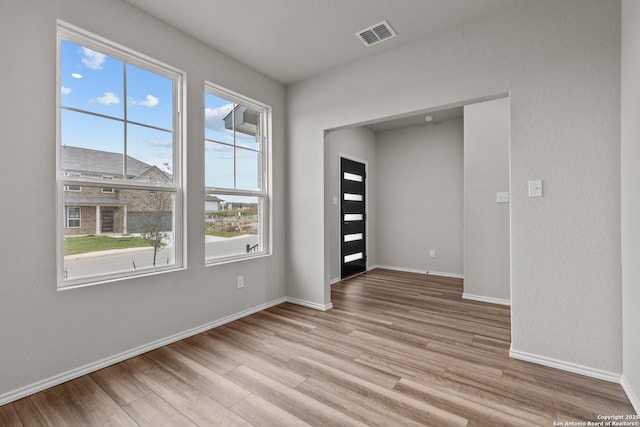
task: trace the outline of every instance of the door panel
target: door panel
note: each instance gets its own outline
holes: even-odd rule
[[[365,164],[341,157],[341,191],[340,195],[341,205],[341,236],[340,240],[341,250],[341,279],[366,271],[367,256],[366,251],[366,197],[365,192],[366,184],[366,168]]]
[[[113,232],[113,211],[111,210],[102,210],[101,213],[101,232]]]

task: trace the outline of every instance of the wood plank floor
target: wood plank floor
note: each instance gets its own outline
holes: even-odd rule
[[[509,358],[510,308],[463,300],[461,280],[382,270],[376,270],[332,286],[333,311],[321,312],[290,304],[283,304],[0,407],[0,426],[212,426],[216,425],[265,426],[552,426],[554,421],[597,421],[597,415],[634,414],[633,409],[620,386]]]

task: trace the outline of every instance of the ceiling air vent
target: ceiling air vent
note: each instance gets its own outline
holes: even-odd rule
[[[396,36],[397,35],[386,20],[367,28],[357,32],[356,35],[367,47],[376,44],[385,40]]]

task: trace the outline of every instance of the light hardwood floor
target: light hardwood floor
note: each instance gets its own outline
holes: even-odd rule
[[[0,407],[0,426],[100,426],[111,425],[172,426],[247,425],[264,426],[466,426],[552,426],[554,421],[597,421],[597,415],[634,414],[621,386],[509,358],[510,313],[507,307],[462,300],[461,280],[382,270],[376,270],[332,286],[333,311],[321,312],[290,304],[283,304]]]

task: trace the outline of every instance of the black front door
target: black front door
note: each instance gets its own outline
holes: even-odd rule
[[[341,201],[341,278],[361,273],[366,271],[366,227],[365,192],[366,168],[365,164],[345,158],[341,158],[341,189],[340,193]]]
[[[102,210],[101,213],[101,232],[113,232],[113,210]]]

